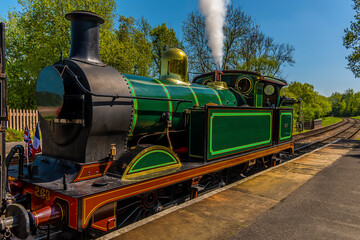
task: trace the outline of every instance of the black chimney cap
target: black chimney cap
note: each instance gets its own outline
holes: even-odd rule
[[[65,15],[65,18],[70,21],[77,19],[78,20],[94,21],[100,23],[98,24],[102,24],[105,22],[104,19],[95,13],[89,11],[77,10],[75,11],[74,11]]]

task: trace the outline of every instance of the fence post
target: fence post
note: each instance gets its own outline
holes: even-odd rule
[[[30,120],[29,124],[29,128],[30,126],[32,131],[33,129],[33,110],[29,110],[30,119],[28,120]]]
[[[35,110],[36,121],[36,125],[39,121],[39,115],[38,110]]]
[[[20,120],[19,122],[20,114],[20,110],[18,109],[16,109],[16,127],[14,127],[18,130],[19,130]]]
[[[21,109],[20,112],[20,121],[19,130],[23,128],[23,125],[24,121],[23,121],[25,113],[25,110]]]
[[[12,109],[9,109],[9,117],[8,115],[9,121],[8,122],[9,126],[7,127],[12,128],[13,128],[12,125]]]
[[[25,112],[25,126],[29,126],[29,112],[27,109]]]

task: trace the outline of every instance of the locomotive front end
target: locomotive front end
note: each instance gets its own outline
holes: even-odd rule
[[[87,163],[96,162],[107,157],[111,144],[116,144],[117,150],[117,157],[122,153],[126,145],[127,137],[134,112],[132,100],[123,98],[116,101],[109,96],[121,95],[127,97],[131,96],[130,88],[124,76],[119,72],[101,62],[99,52],[99,25],[105,21],[93,12],[76,11],[66,15],[66,19],[71,20],[71,50],[69,59],[61,60],[52,66],[45,67],[41,72],[36,85],[36,99],[40,115],[41,127],[43,135],[43,154],[74,161],[80,163]]]
[[[36,82],[36,97],[40,118],[43,154],[36,157],[33,163],[23,166],[23,160],[19,161],[19,166],[9,166],[9,174],[12,179],[9,189],[8,206],[5,212],[5,218],[0,219],[0,230],[10,229],[15,236],[24,239],[34,230],[40,226],[61,223],[71,229],[82,230],[78,223],[81,219],[79,206],[82,196],[91,194],[92,183],[72,188],[71,184],[103,176],[114,160],[118,158],[125,150],[128,136],[134,113],[134,106],[129,85],[123,74],[103,63],[100,58],[99,49],[99,26],[105,21],[95,13],[84,11],[75,11],[66,15],[66,19],[71,21],[71,51],[68,59],[61,59],[53,65],[45,67],[41,72]],[[19,154],[23,157],[24,151],[19,150]],[[121,99],[114,100],[120,95]]]

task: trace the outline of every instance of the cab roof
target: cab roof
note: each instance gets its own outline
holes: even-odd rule
[[[284,80],[268,76],[261,76],[259,73],[251,71],[235,70],[223,70],[222,73],[226,75],[229,74],[250,74],[258,77],[258,79],[262,81],[274,83],[283,86],[287,86],[287,82]],[[214,73],[213,72],[209,72],[195,77],[193,80],[194,83],[197,79],[205,77],[210,76]]]

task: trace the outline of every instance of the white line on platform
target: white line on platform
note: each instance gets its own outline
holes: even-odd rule
[[[313,151],[302,155],[298,157],[278,165],[262,171],[258,173],[252,175],[236,182],[225,186],[207,193],[196,198],[185,202],[179,205],[174,206],[167,209],[163,211],[129,225],[120,229],[105,235],[101,237],[97,238],[97,240],[108,240],[119,236],[134,229],[144,225],[160,218],[166,215],[178,210],[199,202],[214,195],[229,189],[240,184],[245,182],[258,176],[272,170],[305,156],[318,151],[328,146],[337,142],[342,139],[338,139],[329,143],[324,146]]]

